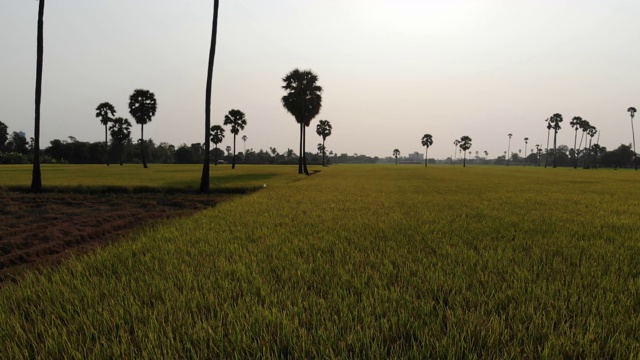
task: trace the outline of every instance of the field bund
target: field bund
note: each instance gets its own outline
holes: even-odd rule
[[[229,177],[218,181],[232,187],[234,175],[246,186],[266,183],[266,187],[191,216],[140,229],[116,244],[43,272],[27,274],[19,283],[0,287],[0,358],[228,358],[232,357],[359,358],[637,358],[640,354],[640,172],[604,170],[438,166],[333,166],[309,177],[297,175],[294,166],[239,166],[235,173],[226,167],[212,168],[212,187],[216,185],[216,176]],[[149,179],[153,186],[198,186],[198,167],[170,167],[165,180]],[[79,185],[75,179],[65,183],[61,174],[58,184]],[[89,171],[74,167],[66,179],[74,179],[72,171]],[[43,169],[45,187],[48,173]]]

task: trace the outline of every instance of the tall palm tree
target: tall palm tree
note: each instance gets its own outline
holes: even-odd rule
[[[557,168],[557,134],[558,132],[561,128],[560,123],[562,123],[563,119],[561,114],[557,113],[551,117],[551,120],[554,132],[554,151],[553,168]]]
[[[425,167],[427,167],[428,157],[428,149],[433,143],[433,138],[431,134],[424,134],[421,140],[422,146],[425,146]]]
[[[454,146],[454,150],[452,162],[452,165],[456,164],[455,163],[456,152],[458,149],[459,143],[460,145],[460,140],[457,139],[453,141]]]
[[[592,125],[591,125],[587,131],[587,135],[590,137],[589,142],[589,151],[585,154],[590,155],[589,153],[591,152],[592,148],[591,146],[593,138],[598,132],[596,127]],[[585,164],[585,168],[589,168],[588,161],[588,157],[585,161],[586,165]]]
[[[317,85],[318,79],[317,75],[310,70],[304,70],[294,69],[286,75],[282,80],[285,84],[281,87],[287,92],[281,99],[283,106],[289,113],[293,115],[296,121],[300,126],[300,155],[299,160],[298,173],[309,175],[306,162],[305,150],[305,134],[306,136],[305,127],[309,126],[311,121],[318,115],[322,106],[322,87]]]
[[[131,130],[131,124],[128,119],[119,117],[112,120],[109,129],[111,136],[113,144],[117,144],[117,148],[119,163],[121,167],[123,164],[122,159],[122,155],[124,144],[130,138]]]
[[[143,166],[144,168],[148,168],[146,161],[144,147],[144,125],[152,121],[153,116],[155,116],[157,109],[157,104],[155,94],[147,90],[140,89],[136,89],[130,97],[129,100],[129,112],[137,124],[141,125],[141,150]]]
[[[510,141],[512,137],[512,135],[510,132],[508,135],[509,140],[508,141],[507,160],[506,158],[507,162],[506,164],[508,168],[509,165],[510,159],[511,158],[510,147]]]
[[[581,141],[579,147],[581,150],[583,139],[585,142],[585,146],[583,151],[580,151],[581,154],[583,154],[583,168],[586,168],[587,163],[586,162],[587,144],[586,137],[591,126],[591,125],[588,121],[583,119],[580,124],[580,128],[582,131]]]
[[[204,193],[209,191],[210,163],[210,142],[211,118],[211,99],[212,85],[213,69],[216,49],[218,14],[219,0],[214,0],[213,9],[213,14],[212,31],[208,64],[206,88],[205,93],[205,139],[204,143],[205,147],[202,173],[199,191]]]
[[[393,151],[393,155],[395,158],[395,162],[396,166],[398,163],[398,159],[397,161],[399,155],[401,154],[399,149],[394,149]]]
[[[225,129],[220,125],[215,125],[210,127],[210,133],[209,138],[210,136],[211,141],[214,145],[214,155],[215,153],[214,160],[214,166],[217,166],[218,161],[217,157],[218,151],[217,152],[218,147],[218,143],[219,145],[223,140],[225,136],[224,133],[225,133]]]
[[[633,148],[634,156],[634,167],[636,171],[638,167],[637,160],[637,154],[635,146],[635,138],[633,122],[634,117],[635,113],[637,110],[633,107],[629,107],[627,111],[630,113],[631,120]]]
[[[224,118],[224,125],[231,125],[231,132],[234,136],[233,141],[233,150],[232,165],[232,169],[235,169],[236,161],[236,138],[240,131],[244,129],[247,123],[245,114],[241,111],[236,109],[232,109]]]
[[[525,156],[523,160],[523,166],[526,166],[526,158],[527,146],[529,138],[527,137],[524,138],[525,146]]]
[[[108,142],[107,133],[109,122],[113,121],[113,117],[115,116],[116,111],[113,105],[108,102],[103,102],[97,106],[96,111],[96,118],[99,118],[101,123],[105,128],[105,159],[107,166],[109,166],[108,153]]]
[[[320,136],[321,136],[323,141],[322,144],[323,149],[325,149],[325,141],[327,137],[331,136],[332,132],[332,127],[331,123],[327,120],[319,120],[319,123],[316,128],[316,133]],[[322,154],[322,167],[326,166],[325,163],[325,151],[323,151]]]
[[[36,71],[35,104],[34,144],[33,148],[34,154],[31,189],[32,192],[42,192],[42,182],[40,164],[40,150],[39,146],[40,138],[40,121],[41,99],[42,81],[43,59],[43,46],[44,16],[45,0],[39,0],[39,7],[37,25],[37,48]]]
[[[549,149],[549,145],[550,131],[552,128],[551,118],[548,118],[544,121],[548,123],[547,124],[546,128],[548,129],[547,146],[546,145],[545,161],[544,168],[547,168],[548,162]]]
[[[460,142],[459,147],[464,151],[463,167],[466,167],[466,151],[470,149],[472,145],[472,139],[468,136],[463,136],[460,138]]]
[[[577,141],[577,132],[581,125],[583,121],[583,119],[579,116],[574,116],[570,122],[570,126],[575,130],[574,140],[574,144],[573,161],[574,168],[577,168],[577,161],[578,163],[577,154],[577,147],[576,149]]]

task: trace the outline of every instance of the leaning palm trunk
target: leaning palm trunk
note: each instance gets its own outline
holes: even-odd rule
[[[635,144],[635,136],[633,122],[633,117],[631,118],[632,136],[633,146],[634,156],[633,160],[634,164],[634,169],[637,170],[638,170],[638,162]]]
[[[545,157],[545,162],[544,167],[547,168],[548,162],[548,157],[549,145],[550,131],[550,127],[548,130],[548,134],[546,150]]]
[[[31,191],[36,192],[42,192],[42,186],[39,150],[40,132],[40,120],[41,100],[42,80],[43,58],[43,25],[45,0],[40,0],[39,6],[37,28],[37,52],[36,75],[35,102],[35,118],[34,141],[34,153],[32,177]]]

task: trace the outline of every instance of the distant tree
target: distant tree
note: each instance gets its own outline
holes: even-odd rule
[[[601,155],[601,161],[603,166],[610,167],[626,167],[632,164],[636,153],[632,149],[632,145],[627,145],[621,144],[619,147],[611,151],[607,151]]]
[[[536,149],[536,154],[537,162],[537,166],[540,166],[540,159],[542,155],[542,150],[540,145],[538,144],[535,145]]]
[[[588,157],[585,160],[585,168],[589,168],[589,156],[591,152],[592,146],[592,142],[593,138],[597,133],[598,132],[596,127],[592,125],[591,125],[587,131],[587,135],[590,137],[589,142],[589,150],[584,155]]]
[[[108,126],[111,121],[113,121],[113,117],[115,116],[116,111],[113,105],[108,102],[103,102],[97,106],[96,111],[96,118],[99,118],[100,122],[105,128],[105,161],[108,167],[109,166],[108,153]]]
[[[240,131],[244,129],[247,123],[245,114],[241,111],[236,109],[232,109],[224,118],[224,125],[230,125],[231,127],[230,132],[234,135],[233,142],[233,148],[232,169],[235,169],[236,161],[236,138]]]
[[[246,154],[246,142],[248,138],[246,135],[243,135],[241,139],[243,140],[243,154]],[[244,163],[244,158],[243,161]]]
[[[205,94],[205,133],[204,148],[203,168],[199,190],[201,193],[205,193],[209,191],[210,165],[210,146],[211,114],[211,101],[212,83],[214,62],[216,49],[217,33],[218,16],[219,0],[214,0],[213,7],[212,32],[210,43],[210,48],[207,71],[207,78]]]
[[[0,152],[7,152],[6,144],[8,140],[8,129],[7,125],[0,121]]]
[[[526,158],[526,154],[528,142],[529,138],[527,137],[524,138],[525,146],[525,156]],[[525,162],[523,158],[523,166],[526,166],[526,160]]]
[[[551,117],[551,122],[554,132],[554,157],[553,168],[556,168],[557,166],[557,134],[561,127],[560,123],[562,123],[563,119],[561,114],[557,113]]]
[[[630,113],[631,120],[632,136],[633,151],[635,155],[634,156],[634,167],[636,171],[638,167],[636,157],[637,159],[637,154],[635,144],[635,136],[633,122],[634,116],[636,111],[635,107],[629,107],[627,111]]]
[[[460,142],[459,146],[463,151],[464,152],[463,167],[466,167],[466,151],[470,149],[472,145],[472,139],[468,136],[463,136],[460,138]]]
[[[507,161],[507,168],[509,165],[509,160],[511,156],[510,147],[510,141],[512,137],[512,135],[510,132],[508,135],[509,140],[508,141],[508,148],[507,153],[508,155],[506,159]]]
[[[278,164],[278,154],[279,156],[277,149],[274,147],[270,147],[270,152],[274,159],[274,163]]]
[[[137,124],[141,125],[141,134],[140,143],[143,167],[148,168],[145,157],[144,134],[144,125],[145,125],[152,121],[153,116],[155,116],[157,109],[157,104],[155,94],[147,90],[140,89],[136,89],[130,97],[129,100],[129,112]]]
[[[218,146],[223,140],[225,136],[224,133],[225,133],[225,129],[220,125],[215,125],[210,128],[210,139],[211,141],[214,145],[214,165],[217,166],[218,162]]]
[[[400,150],[396,149],[393,150],[393,155],[395,158],[395,162],[396,166],[398,164],[398,160],[397,160],[401,153],[400,154]]]
[[[322,148],[325,149],[325,141],[327,137],[331,136],[332,132],[332,127],[331,123],[327,120],[319,120],[319,122],[316,128],[316,133],[320,136],[321,136],[323,141],[322,144]],[[325,151],[323,151],[322,154],[322,167],[326,166],[325,161]]]
[[[458,149],[459,143],[460,145],[460,140],[456,139],[453,143],[454,145],[454,149],[452,165],[456,164],[455,163],[456,152]]]
[[[423,146],[425,146],[425,167],[427,167],[428,152],[428,148],[433,145],[433,139],[431,134],[424,134],[421,140],[422,147]]]
[[[34,135],[33,158],[33,165],[31,191],[38,193],[42,191],[42,184],[40,164],[40,149],[39,145],[40,141],[40,121],[41,99],[42,81],[43,59],[43,48],[44,16],[45,0],[39,0],[39,6],[37,28],[37,43],[36,66],[36,77],[35,100],[35,118]]]
[[[281,99],[283,106],[289,113],[293,115],[296,121],[300,126],[300,156],[299,160],[298,173],[309,175],[306,162],[305,135],[305,128],[309,126],[312,120],[319,114],[322,104],[322,87],[317,85],[318,79],[317,75],[309,70],[304,70],[294,69],[283,78],[284,85],[281,87],[287,92]]]
[[[489,154],[488,151],[485,150],[484,152],[485,158],[488,158]]]
[[[23,155],[27,155],[29,151],[28,142],[26,138],[22,132],[13,131],[6,144],[9,153],[11,152]]]
[[[109,129],[112,140],[112,144],[114,144],[117,149],[119,163],[121,167],[123,164],[122,156],[124,145],[126,141],[130,140],[131,128],[131,124],[128,119],[119,117],[112,120]]]
[[[577,133],[578,129],[580,129],[583,122],[583,119],[579,116],[574,116],[570,122],[570,126],[575,129],[574,140],[574,149],[573,160],[572,158],[574,168],[577,168],[577,147],[576,149],[577,141]]]
[[[232,152],[232,147],[230,146],[226,146],[225,151],[226,149],[227,156],[231,156],[232,155],[231,150]]]
[[[296,156],[296,155],[293,149],[288,148],[286,152],[285,151],[285,156],[287,160],[292,159]]]

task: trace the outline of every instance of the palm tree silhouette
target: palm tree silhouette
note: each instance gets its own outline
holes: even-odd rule
[[[246,142],[248,138],[246,135],[243,135],[241,139],[243,140],[243,150],[244,158],[246,158]]]
[[[321,87],[317,84],[318,78],[316,74],[309,70],[304,70],[294,69],[283,78],[284,85],[282,87],[287,93],[281,100],[284,108],[293,115],[297,123],[300,124],[300,153],[298,173],[309,175],[306,162],[305,150],[306,141],[305,137],[306,133],[305,128],[309,126],[311,121],[319,114],[322,104]]]
[[[210,135],[209,133],[210,140],[214,145],[214,166],[217,166],[218,162],[217,156],[218,152],[217,150],[218,148],[218,144],[220,144],[223,140],[225,136],[224,133],[225,133],[225,129],[220,125],[213,125],[210,129]]]
[[[242,129],[243,130],[247,123],[245,115],[241,110],[233,109],[224,117],[224,121],[223,125],[231,125],[231,132],[234,136],[233,141],[233,150],[232,165],[232,169],[235,169],[236,161],[236,137]]]
[[[591,146],[593,138],[598,132],[596,127],[592,125],[591,125],[587,131],[587,135],[590,137],[589,142],[589,151],[585,154],[590,155],[592,148]],[[589,161],[588,157],[586,161],[585,159],[585,164],[586,162],[585,168],[589,168],[589,164],[588,159]]]
[[[453,165],[455,164],[455,160],[456,152],[458,149],[459,143],[460,145],[460,140],[457,139],[453,141],[454,147],[454,151],[453,155],[452,164]]]
[[[431,134],[424,134],[421,140],[422,145],[425,146],[425,167],[427,167],[428,157],[428,149],[433,143],[433,139]]]
[[[587,146],[587,142],[585,138],[591,125],[590,125],[589,121],[588,121],[584,119],[580,122],[580,128],[582,131],[581,141],[579,147],[581,150],[582,148],[582,144],[583,140],[585,141],[585,145],[584,150],[579,153],[583,155],[583,168],[586,168],[586,160]]]
[[[557,134],[558,132],[561,128],[560,124],[563,120],[562,115],[558,113],[555,113],[551,118],[551,122],[553,127],[554,133],[554,151],[553,168],[557,168]]]
[[[468,136],[463,136],[460,138],[460,142],[459,147],[464,151],[463,167],[466,167],[466,151],[470,149],[472,145],[472,139]]]
[[[546,150],[545,157],[545,163],[544,167],[547,168],[548,162],[549,149],[549,145],[550,131],[552,128],[551,118],[548,118],[544,121],[548,123],[547,124],[546,128],[548,129],[548,133]]]
[[[541,146],[538,144],[535,145],[536,149],[536,154],[537,166],[540,166],[540,162],[541,152],[542,154]]]
[[[508,135],[509,140],[508,142],[507,159],[507,168],[509,165],[511,155],[510,150],[510,141],[512,137],[512,135],[510,132]]]
[[[42,182],[40,164],[40,149],[39,145],[40,139],[40,122],[42,83],[43,57],[43,46],[44,16],[45,0],[40,0],[39,7],[37,25],[37,48],[36,71],[35,104],[35,118],[33,150],[34,157],[32,175],[31,192],[42,192]]]
[[[119,163],[121,167],[123,164],[122,159],[122,155],[124,143],[126,141],[130,138],[131,131],[130,130],[132,126],[128,119],[119,117],[112,120],[109,129],[112,140],[113,143],[117,144],[117,148]]]
[[[129,99],[129,112],[137,124],[141,125],[141,148],[143,167],[148,168],[146,161],[144,147],[144,125],[152,121],[152,117],[155,116],[157,109],[157,104],[155,96],[153,93],[147,90],[140,89],[136,89]]]
[[[573,158],[574,168],[577,168],[577,161],[578,163],[577,154],[577,147],[576,149],[577,141],[577,132],[579,128],[580,128],[583,121],[583,119],[579,116],[574,116],[570,122],[570,126],[575,129],[574,142],[574,149]]]
[[[529,138],[527,137],[524,138],[525,146],[525,157],[523,159],[523,166],[526,166],[526,158],[527,146]]]
[[[633,107],[629,107],[627,111],[630,113],[631,120],[632,136],[632,140],[634,156],[634,169],[637,170],[638,166],[637,155],[635,145],[635,138],[633,122],[634,117],[635,113],[637,110]]]
[[[398,161],[398,156],[400,156],[400,150],[396,149],[393,150],[393,155],[395,158],[395,163],[397,167]]]
[[[322,148],[325,149],[325,142],[326,138],[330,136],[332,133],[332,126],[328,120],[319,120],[319,123],[316,128],[316,133],[320,136],[321,136],[323,141],[322,144]],[[322,154],[322,166],[325,167],[325,152],[323,149]]]
[[[107,102],[103,102],[97,106],[96,111],[96,117],[100,119],[101,124],[105,126],[105,159],[107,166],[109,166],[108,153],[108,141],[107,134],[109,122],[113,121],[113,118],[116,112],[116,111],[113,105]]]
[[[204,193],[209,191],[210,165],[210,150],[211,112],[211,97],[212,87],[213,69],[216,49],[217,33],[218,14],[219,0],[214,0],[213,9],[212,34],[211,37],[210,50],[208,62],[205,98],[205,139],[204,143],[205,147],[202,173],[199,191]]]

